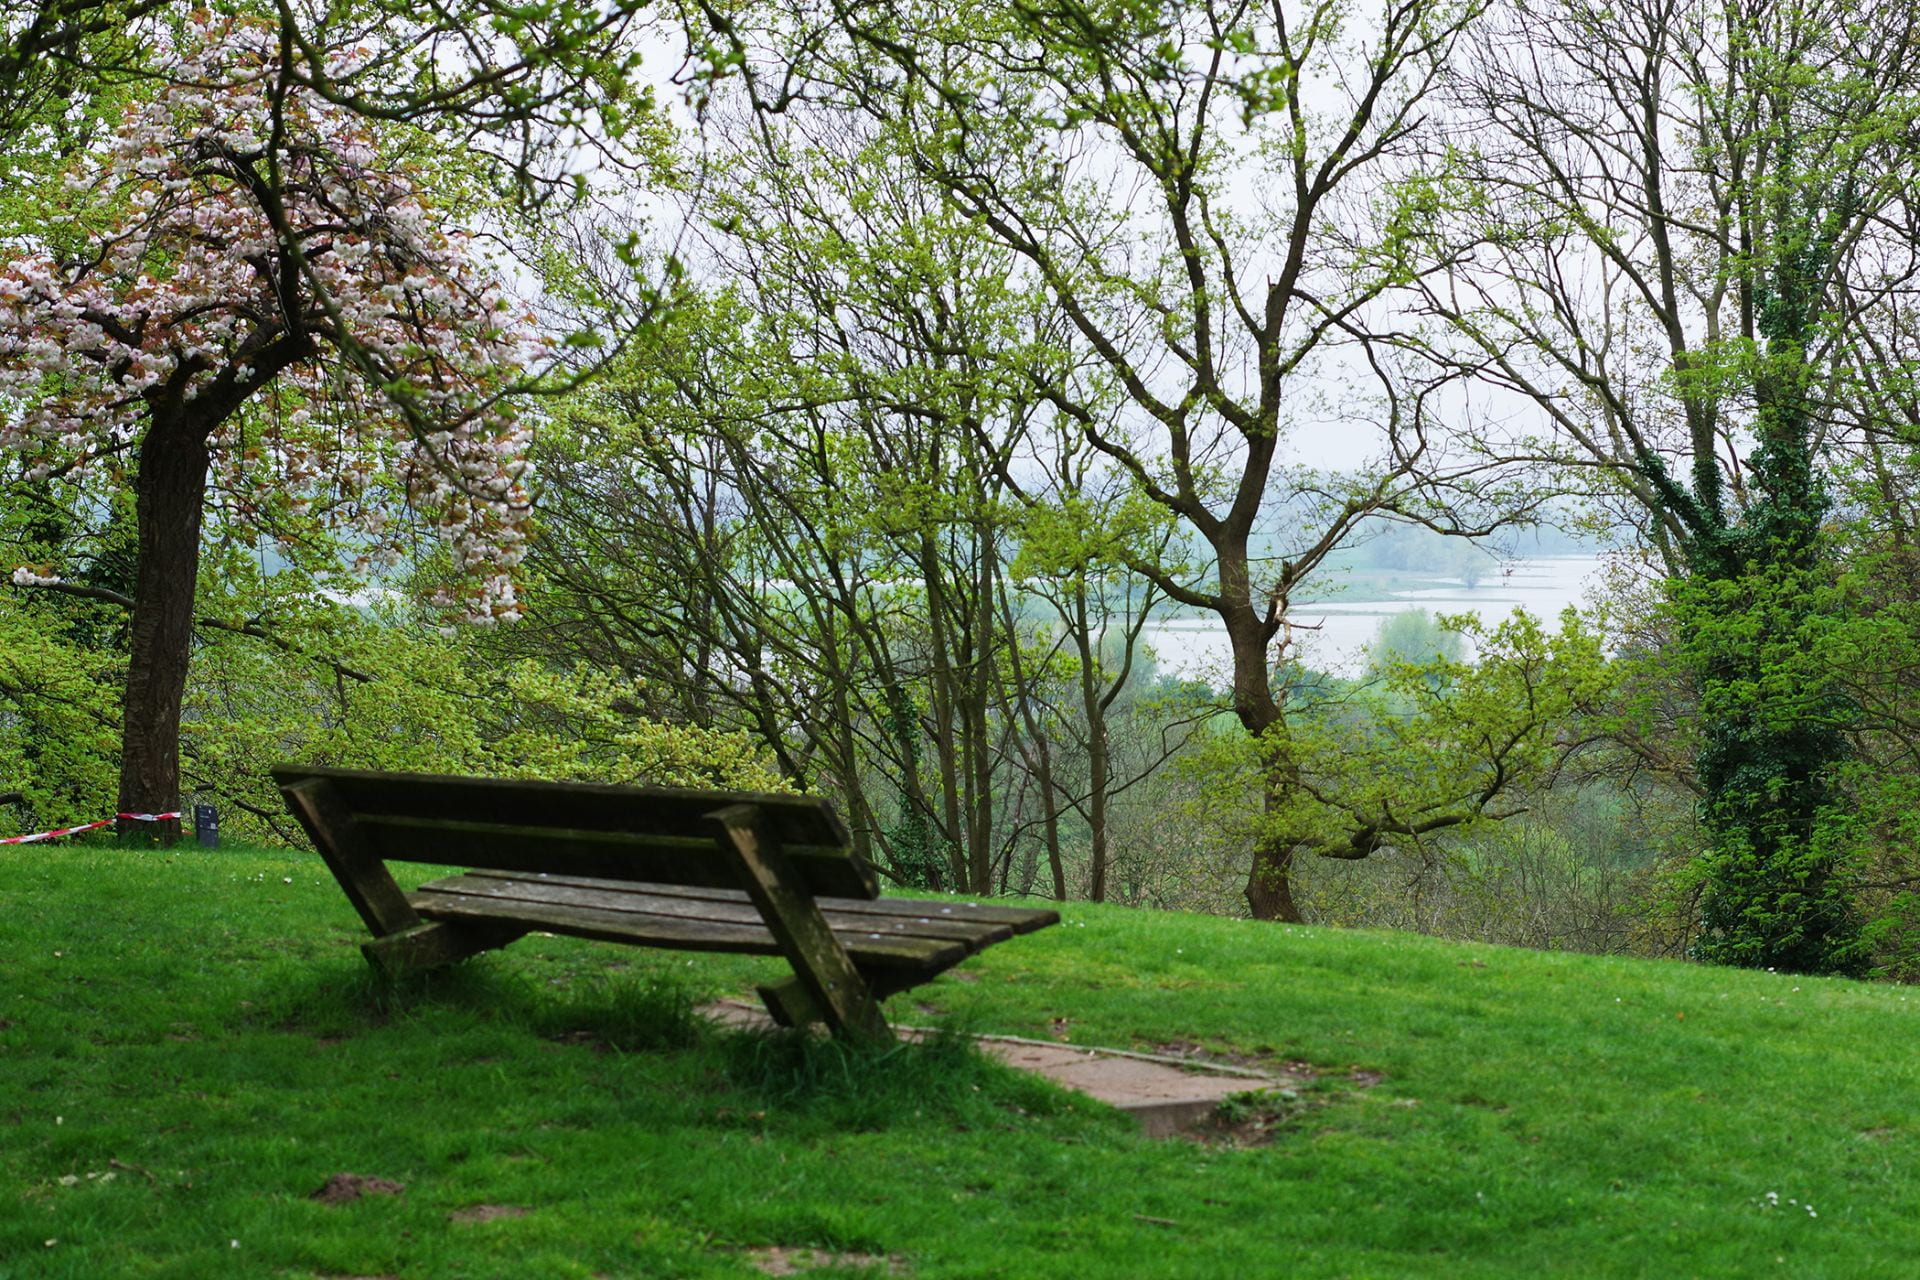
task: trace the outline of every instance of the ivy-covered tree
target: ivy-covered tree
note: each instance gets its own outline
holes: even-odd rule
[[[1428,305],[1462,342],[1441,358],[1533,403],[1546,423],[1529,451],[1596,480],[1594,494],[1640,528],[1670,576],[1668,628],[1687,665],[1702,724],[1692,771],[1707,836],[1697,954],[1713,960],[1807,971],[1857,972],[1867,963],[1849,866],[1853,819],[1840,783],[1858,720],[1858,703],[1844,692],[1848,646],[1834,526],[1835,477],[1876,440],[1912,431],[1903,411],[1914,358],[1904,302],[1920,275],[1914,237],[1915,46],[1911,13],[1900,7],[1805,0],[1612,6],[1562,0],[1499,5],[1477,30],[1450,105],[1473,130],[1457,153],[1461,182],[1428,222],[1458,235],[1444,255],[1456,269],[1425,279]]]

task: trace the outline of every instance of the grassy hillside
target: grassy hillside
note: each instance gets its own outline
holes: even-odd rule
[[[0,849],[0,1277],[753,1277],[777,1246],[837,1257],[819,1276],[1910,1276],[1920,1250],[1919,999],[1898,988],[1074,906],[1065,926],[1001,946],[890,1006],[897,1018],[1119,1046],[1196,1042],[1218,1052],[1315,1064],[1319,1085],[1280,1105],[1270,1145],[1244,1147],[1144,1141],[1118,1116],[945,1044],[901,1049],[884,1060],[728,1037],[689,1018],[692,1000],[744,988],[757,965],[535,938],[423,988],[384,992],[363,972],[357,919],[310,855],[33,846]],[[405,1192],[324,1205],[308,1195],[341,1171],[395,1180]]]

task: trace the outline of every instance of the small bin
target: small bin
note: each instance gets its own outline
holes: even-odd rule
[[[198,804],[193,807],[194,829],[199,842],[203,847],[211,849],[217,848],[219,843],[217,809],[213,805]]]

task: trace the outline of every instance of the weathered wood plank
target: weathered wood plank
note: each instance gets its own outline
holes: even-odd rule
[[[420,926],[421,921],[385,866],[377,850],[367,840],[353,811],[326,779],[310,778],[285,784],[280,789],[292,813],[296,816],[359,914],[376,937],[392,934]]]
[[[271,771],[283,785],[306,778],[327,778],[354,809],[364,815],[395,815],[512,826],[561,827],[577,831],[638,832],[703,840],[711,839],[704,815],[730,805],[749,802],[764,812],[769,828],[783,846],[847,847],[851,837],[829,803],[818,798],[788,795],[377,772],[282,764]]]
[[[1006,924],[1017,936],[1059,923],[1058,910],[941,899],[884,898],[869,900],[821,895],[817,896],[823,910],[847,913],[918,919]],[[506,880],[534,879],[539,882],[570,885],[583,888],[667,893],[675,896],[708,898],[719,901],[749,901],[742,890],[623,879],[617,880],[546,871],[533,872],[482,868],[468,874]]]
[[[527,927],[563,935],[684,950],[731,952],[742,954],[780,954],[778,945],[764,925],[744,925],[631,912],[570,907],[521,900],[476,898],[468,895],[416,892],[411,896],[417,910],[427,919],[461,921],[507,921]]]
[[[1059,923],[1058,911],[1042,908],[1022,908],[933,900],[881,899],[864,905],[879,915],[986,923],[1006,926],[1016,936]]]
[[[420,891],[608,910],[621,910],[736,923],[760,923],[763,917],[743,891],[722,897],[720,891],[702,890],[691,894],[666,885],[595,881],[592,887],[552,880],[538,875],[468,875],[439,879],[421,886]],[[957,940],[973,951],[1014,936],[1007,924],[936,917],[918,917],[834,910],[829,904],[845,900],[816,899],[824,917],[837,934],[877,933]]]
[[[515,826],[376,813],[359,818],[361,830],[380,855],[392,861],[430,862],[506,871],[540,871],[613,880],[635,880],[729,889],[738,887],[738,872],[715,848],[710,836],[703,840],[663,839],[645,834],[579,830],[558,826]],[[808,890],[818,895],[864,899],[878,893],[870,870],[841,851],[806,846],[791,858]]]
[[[521,900],[481,898],[466,895],[417,892],[411,898],[420,915],[431,920],[498,922],[562,935],[683,950],[773,955],[784,952],[764,923],[750,925],[658,915],[641,912],[568,907]],[[884,966],[941,970],[963,959],[969,952],[964,943],[926,938],[863,935],[848,939],[846,949],[864,962]]]
[[[772,983],[757,985],[756,990],[773,1021],[781,1027],[797,1027],[825,1022],[825,1014],[797,978],[787,978]],[[866,967],[860,969],[874,998],[878,1001],[933,980],[940,971],[913,970]]]
[[[778,840],[754,804],[733,804],[710,814],[707,820],[718,845],[735,853],[745,889],[794,969],[795,976],[834,1033],[851,1038],[882,1041],[891,1039],[891,1032],[877,1002],[843,944],[823,918],[811,892],[781,850]]]
[[[374,968],[389,978],[440,967],[488,950],[503,947],[529,931],[518,925],[496,922],[471,922],[433,921],[362,944],[362,953]]]

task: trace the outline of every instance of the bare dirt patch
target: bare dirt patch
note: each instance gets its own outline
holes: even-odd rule
[[[521,1218],[527,1216],[531,1210],[520,1206],[489,1204],[481,1204],[454,1211],[448,1215],[449,1221],[463,1224],[482,1223],[505,1219]]]
[[[392,1180],[344,1172],[333,1175],[318,1189],[310,1194],[309,1199],[330,1205],[346,1204],[369,1195],[399,1196],[405,1192],[405,1185]]]
[[[1179,1136],[1210,1146],[1249,1147],[1270,1145],[1279,1134],[1299,1126],[1304,1119],[1381,1082],[1380,1072],[1361,1070],[1316,1072],[1302,1062],[1290,1078],[1222,1098],[1208,1115],[1186,1128]]]
[[[560,1032],[547,1037],[549,1042],[586,1047],[596,1054],[607,1055],[614,1051],[612,1045],[591,1030],[580,1029]]]
[[[1305,1113],[1328,1105],[1334,1098],[1327,1093],[1307,1094],[1284,1086],[1250,1091],[1223,1099],[1208,1116],[1185,1131],[1181,1136],[1204,1145],[1238,1148],[1264,1146],[1273,1143],[1276,1134],[1295,1122]]]
[[[779,1277],[795,1276],[824,1267],[878,1269],[887,1276],[903,1276],[907,1274],[904,1259],[897,1255],[881,1255],[852,1252],[836,1252],[805,1247],[769,1246],[745,1251],[744,1256],[748,1263],[762,1274]]]
[[[1278,1078],[1308,1077],[1320,1074],[1321,1069],[1306,1061],[1287,1058],[1271,1046],[1261,1046],[1248,1050],[1219,1046],[1209,1046],[1196,1041],[1182,1039],[1153,1044],[1150,1048],[1153,1055],[1175,1059],[1198,1066],[1221,1066],[1247,1070]]]

